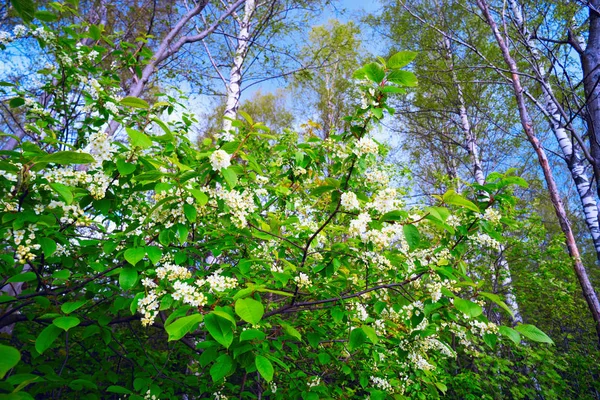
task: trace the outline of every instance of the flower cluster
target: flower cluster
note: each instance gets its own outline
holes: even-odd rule
[[[230,160],[232,160],[230,156],[226,151],[222,150],[215,150],[211,155],[209,159],[213,170],[215,171],[219,171],[222,169],[228,168],[231,164]]]
[[[349,231],[350,236],[358,236],[366,232],[368,227],[368,223],[371,222],[371,218],[369,214],[364,212],[360,214],[359,213],[358,217],[350,222]]]
[[[481,219],[491,222],[492,224],[496,224],[499,223],[502,216],[496,209],[489,207],[487,207],[483,215],[482,214]]]
[[[351,211],[356,210],[360,208],[360,206],[359,202],[355,193],[351,192],[344,192],[341,196],[341,205],[344,210]]]
[[[379,149],[379,145],[372,139],[368,137],[364,137],[356,142],[356,146],[353,153],[360,157],[360,156],[368,154],[377,154]]]
[[[371,376],[370,379],[373,385],[379,389],[387,392],[391,392],[392,391],[392,387],[390,383],[385,379],[379,377]]]
[[[397,193],[396,189],[390,188],[386,188],[386,189],[378,191],[375,197],[372,202],[367,205],[367,207],[371,208],[382,214],[398,209],[402,207],[402,203],[397,197]]]
[[[224,271],[221,269],[219,269],[205,279],[203,281],[202,279],[197,281],[197,286],[202,286],[207,283],[209,284],[210,288],[209,290],[211,293],[216,292],[222,292],[237,287],[238,283],[236,279],[231,277],[220,275]]]
[[[487,234],[485,233],[479,233],[473,237],[472,238],[473,240],[479,244],[484,247],[488,247],[495,250],[499,251],[501,248],[501,244],[495,239],[494,239]]]
[[[299,275],[294,278],[294,282],[298,285],[299,288],[307,288],[311,286],[312,285],[312,281],[310,279],[307,274],[301,272]]]
[[[216,192],[218,197],[224,201],[231,213],[232,221],[237,227],[242,228],[246,227],[247,223],[247,215],[255,211],[256,210],[256,206],[254,202],[254,194],[249,190],[242,192],[235,190],[228,191],[223,189]]]

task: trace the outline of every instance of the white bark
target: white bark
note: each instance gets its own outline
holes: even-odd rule
[[[236,118],[239,105],[239,101],[241,93],[241,86],[243,69],[243,65],[247,55],[250,44],[251,30],[252,19],[256,9],[256,0],[246,0],[244,9],[244,13],[241,19],[238,19],[239,31],[237,38],[237,44],[232,67],[230,71],[229,83],[227,86],[227,96],[224,114],[223,130],[228,133],[232,127],[232,120]]]
[[[453,62],[451,45],[448,37],[444,35],[444,47],[446,51],[453,84],[457,90],[457,96],[461,126],[472,166],[475,179],[479,185],[485,185],[485,178],[481,164],[476,136],[472,129],[461,84],[457,78]],[[498,256],[498,265],[502,275],[502,280],[501,285],[505,292],[505,301],[513,315],[513,321],[515,324],[523,322],[518,303],[514,294],[512,282],[512,276],[509,264],[504,255],[505,248],[501,243]]]
[[[594,320],[598,340],[600,344],[600,303],[588,275],[586,269],[581,260],[581,256],[561,197],[545,151],[533,128],[532,120],[526,105],[524,91],[520,81],[520,73],[515,60],[510,53],[507,42],[502,35],[494,19],[491,14],[486,0],[476,0],[478,6],[482,13],[485,20],[490,27],[511,74],[513,91],[519,112],[519,115],[524,132],[537,155],[539,163],[543,171],[551,201],[565,238],[565,243],[573,263],[574,271],[578,279],[584,297]]]
[[[593,191],[587,172],[585,160],[581,155],[581,147],[569,134],[561,120],[562,116],[547,75],[546,69],[540,63],[541,56],[525,23],[521,7],[516,0],[508,0],[514,19],[527,47],[534,59],[531,64],[537,74],[543,95],[544,101],[542,110],[549,120],[551,129],[557,141],[565,159],[578,193],[583,209],[586,224],[591,235],[598,259],[600,260],[600,242],[599,205]]]
[[[152,59],[144,68],[142,72],[141,78],[135,80],[127,92],[127,96],[139,97],[152,76],[156,71],[161,63],[178,52],[183,45],[204,40],[209,35],[213,33],[223,20],[235,12],[235,10],[246,0],[237,0],[227,8],[215,22],[203,31],[195,35],[180,37],[176,42],[175,39],[191,19],[202,12],[208,3],[208,0],[202,0],[192,9],[182,17],[163,39]],[[119,123],[113,120],[110,124],[107,132],[110,137],[118,130]]]

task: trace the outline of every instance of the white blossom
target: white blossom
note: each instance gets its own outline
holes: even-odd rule
[[[348,211],[350,211],[355,210],[360,208],[360,205],[356,195],[352,192],[346,192],[341,195],[341,204],[344,209]]]
[[[222,150],[217,150],[211,154],[210,158],[210,162],[213,170],[218,171],[222,169],[227,168],[231,165],[230,162],[230,155],[226,151]]]
[[[313,284],[307,274],[303,273],[299,273],[299,275],[294,278],[294,282],[298,285],[299,288],[305,288],[309,287]]]
[[[16,38],[22,37],[23,36],[27,34],[28,30],[24,25],[16,25],[13,30],[13,33]]]
[[[377,154],[379,147],[377,143],[370,138],[366,137],[362,137],[356,144],[356,148],[352,151],[359,157],[366,154]]]

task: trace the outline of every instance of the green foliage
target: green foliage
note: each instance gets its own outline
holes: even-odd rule
[[[11,348],[3,345],[2,393],[28,393],[31,397],[104,398],[109,393],[178,398],[238,397],[303,398],[436,398],[455,389],[448,378],[466,352],[505,361],[489,348],[512,349],[515,334],[501,329],[483,309],[502,306],[502,300],[481,290],[476,264],[495,251],[506,227],[498,216],[510,217],[515,201],[503,174],[480,189],[493,195],[493,201],[478,201],[450,192],[438,197],[433,207],[405,207],[400,190],[391,187],[383,165],[384,150],[368,133],[392,110],[387,103],[389,96],[416,81],[399,71],[415,54],[403,53],[368,64],[356,73],[363,104],[352,107],[344,122],[325,140],[313,136],[300,140],[294,131],[265,138],[266,128],[248,114],[233,122],[233,138],[206,139],[196,146],[187,138],[194,119],[188,113],[170,120],[177,101],[167,96],[157,102],[115,97],[118,79],[95,64],[88,47],[73,45],[89,34],[99,38],[94,51],[100,52],[109,39],[99,29],[89,33],[81,26],[71,26],[40,42],[58,54],[76,54],[72,60],[44,73],[46,93],[59,93],[83,86],[89,113],[72,123],[78,139],[66,155],[64,139],[54,132],[54,114],[69,109],[68,97],[49,103],[47,113],[27,98],[22,106],[40,137],[4,154],[0,179],[0,237],[4,238],[0,267],[4,283],[24,282],[19,292],[7,297],[1,307],[15,325]],[[100,130],[114,120],[125,126],[129,142],[116,142]],[[549,337],[529,324],[515,327],[526,339],[550,343]],[[15,87],[13,97],[27,97]],[[84,160],[85,167],[72,166]],[[61,76],[74,77],[63,83]]]
[[[4,378],[7,372],[11,370],[15,365],[17,365],[21,358],[20,352],[16,349],[10,346],[0,345],[0,354],[2,354],[2,358],[0,360],[0,379]]]

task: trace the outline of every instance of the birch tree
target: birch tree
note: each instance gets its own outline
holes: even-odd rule
[[[420,52],[415,67],[422,89],[398,105],[399,110],[397,123],[405,136],[405,148],[411,152],[422,151],[415,149],[424,148],[433,153],[432,158],[425,160],[418,181],[421,186],[422,175],[437,169],[445,171],[456,190],[462,191],[461,182],[474,183],[481,186],[485,184],[487,172],[499,166],[498,160],[503,158],[502,136],[508,131],[513,120],[499,111],[505,108],[499,105],[506,85],[494,81],[493,75],[488,71],[474,68],[478,59],[452,40],[452,26],[468,16],[449,12],[448,8],[434,1],[407,4],[395,10],[388,10],[382,25],[389,29],[391,39],[400,45],[411,45]],[[523,323],[509,264],[504,255],[505,248],[501,247],[495,260],[495,266],[488,271],[492,287],[499,292],[505,293],[507,302],[513,314],[514,323]],[[469,29],[472,37],[486,38],[481,26],[471,25]],[[484,142],[484,151],[488,159],[486,165],[482,162],[480,141]],[[420,17],[431,11],[435,10],[426,21]],[[518,152],[517,146],[506,147],[513,153]],[[483,46],[485,39],[479,39],[478,45]],[[482,200],[490,199],[480,193]],[[437,26],[438,30],[432,28],[428,23]],[[441,146],[431,145],[440,142]]]
[[[600,343],[600,304],[595,291],[589,279],[586,269],[582,263],[580,253],[562,200],[559,194],[555,179],[549,165],[546,153],[533,128],[526,102],[523,88],[520,81],[520,73],[517,64],[511,54],[506,41],[499,29],[494,17],[491,13],[488,3],[484,0],[477,0],[477,4],[485,20],[489,25],[501,51],[507,66],[510,72],[515,99],[516,99],[522,126],[525,134],[536,154],[544,175],[550,197],[564,235],[567,248],[572,259],[574,269],[591,314],[594,320],[599,343]]]
[[[526,50],[520,54],[528,59],[527,66],[531,71],[533,79],[530,85],[537,85],[543,97],[539,100],[529,93],[529,98],[548,120],[549,126],[557,141],[561,154],[569,171],[578,195],[582,207],[584,219],[596,252],[596,256],[600,261],[600,227],[598,222],[599,204],[588,171],[596,169],[590,166],[595,163],[593,156],[583,142],[580,125],[575,124],[556,94],[548,70],[560,69],[560,63],[552,52],[548,56],[543,53],[544,49],[540,40],[536,40],[536,33],[528,26],[528,22],[525,18],[523,5],[517,0],[509,0],[510,11],[507,15],[512,21],[516,29],[516,34],[512,41],[515,46],[521,46]],[[594,126],[593,122],[588,117],[588,126]],[[536,91],[534,87],[530,92]],[[590,143],[594,142],[590,138]]]
[[[209,0],[200,0],[192,5],[187,11],[177,17],[168,28],[164,30],[162,37],[156,41],[156,47],[152,49],[145,49],[143,43],[132,56],[132,62],[142,64],[131,71],[130,79],[123,89],[123,94],[127,97],[140,97],[158,71],[182,49],[191,44],[200,42],[215,32],[218,27],[243,4],[245,0],[236,0],[230,3],[221,4],[209,7]],[[98,32],[104,31],[104,25],[101,19],[92,24],[93,28],[85,41],[91,45],[96,44]],[[202,25],[193,24],[191,20],[208,10],[215,15],[211,20]],[[17,143],[17,138],[11,137],[2,144],[2,150],[11,150]],[[106,132],[112,136],[120,126],[118,121],[112,120]],[[108,7],[107,3],[101,2],[100,7]],[[25,137],[25,130],[20,131]],[[105,16],[104,12],[98,13]],[[24,1],[28,4],[33,2]],[[151,25],[148,29],[151,31]]]
[[[209,67],[203,72],[212,78],[212,84],[207,89],[210,94],[222,97],[225,105],[222,116],[222,131],[228,134],[231,129],[231,121],[236,117],[243,91],[253,86],[269,80],[286,78],[299,71],[315,68],[315,64],[298,59],[297,37],[303,35],[301,29],[305,27],[311,17],[319,13],[319,8],[327,1],[313,0],[247,0],[243,10],[232,15],[232,19],[225,24],[209,39],[203,41],[203,46],[206,53],[205,62]]]
[[[346,114],[357,96],[352,86],[352,73],[360,64],[362,44],[360,37],[360,29],[356,24],[349,22],[345,24],[335,20],[331,20],[326,25],[313,27],[309,36],[309,43],[302,48],[299,56],[305,64],[318,64],[318,69],[301,71],[295,74],[291,85],[298,105],[303,115],[303,119],[315,121],[319,125],[322,137],[327,138],[331,133],[336,134],[343,126],[342,116]]]

